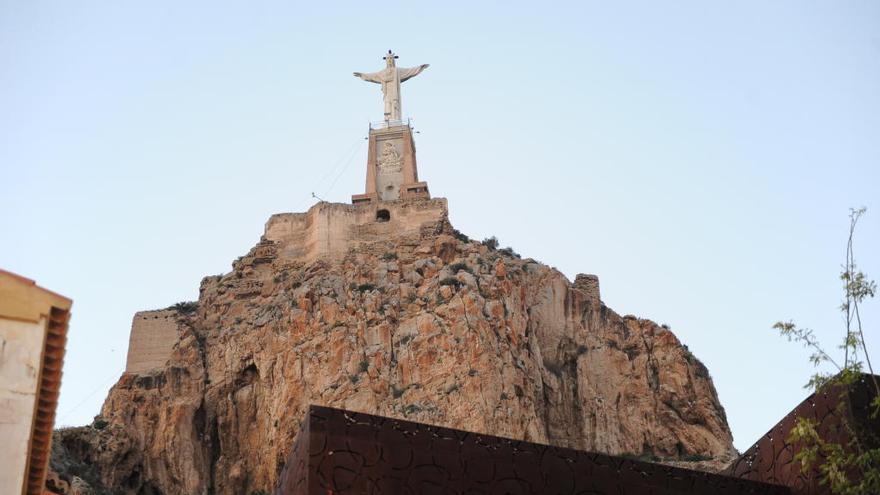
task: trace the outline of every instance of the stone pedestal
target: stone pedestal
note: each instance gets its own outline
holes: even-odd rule
[[[390,125],[383,128],[370,130],[365,194],[352,195],[352,203],[356,204],[383,201],[392,201],[400,199],[430,198],[427,183],[418,181],[415,146],[410,125]]]

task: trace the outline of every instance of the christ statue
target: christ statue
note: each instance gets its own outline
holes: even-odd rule
[[[430,65],[425,64],[412,68],[396,68],[395,59],[398,58],[390,49],[384,58],[386,61],[386,68],[377,72],[369,73],[364,73],[354,72],[354,75],[366,81],[381,84],[384,98],[384,119],[386,122],[391,121],[398,121],[402,120],[400,89],[400,83],[401,83],[419,74]]]

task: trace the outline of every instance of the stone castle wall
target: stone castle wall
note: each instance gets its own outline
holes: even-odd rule
[[[601,301],[599,281],[598,276],[590,274],[577,274],[574,284],[575,288],[581,290],[590,299],[597,301]]]
[[[281,259],[310,262],[322,257],[338,257],[343,255],[351,248],[361,243],[368,243],[403,236],[419,234],[421,227],[445,220],[447,213],[447,201],[443,198],[429,199],[415,199],[353,205],[337,203],[318,203],[305,213],[286,213],[273,215],[266,224],[264,240],[272,243],[276,246],[274,255]]]
[[[139,374],[147,373],[153,370],[162,368],[170,356],[175,342],[178,340],[178,331],[179,325],[177,321],[178,313],[172,310],[156,310],[154,311],[144,311],[136,313],[133,319],[125,372]]]

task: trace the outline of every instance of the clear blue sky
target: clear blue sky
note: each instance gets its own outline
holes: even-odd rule
[[[880,278],[880,3],[871,1],[685,2],[444,2],[441,8],[402,3],[244,2],[1,2],[0,12],[0,265],[75,299],[58,422],[77,425],[90,421],[124,364],[132,313],[196,298],[202,276],[230,271],[230,263],[256,243],[270,213],[306,210],[312,191],[330,201],[346,201],[364,188],[366,123],[382,118],[379,88],[355,79],[350,72],[379,70],[383,51],[395,49],[403,66],[431,63],[428,71],[403,85],[403,110],[416,122],[420,171],[435,196],[448,197],[452,224],[474,238],[494,236],[523,254],[559,268],[572,279],[579,272],[599,274],[604,300],[619,313],[640,315],[668,325],[710,369],[740,449],[746,448],[807,394],[801,387],[812,370],[805,350],[784,341],[769,328],[775,320],[791,318],[813,329],[833,349],[842,333],[838,269],[843,260],[849,206],[869,207],[856,241],[862,267]],[[875,361],[880,363],[879,309],[875,300],[863,308]]]

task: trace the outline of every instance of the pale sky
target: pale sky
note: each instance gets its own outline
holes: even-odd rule
[[[383,53],[392,48],[405,68],[429,62],[432,67],[403,85],[403,112],[415,122],[420,174],[435,196],[448,198],[452,224],[475,239],[497,235],[502,245],[558,268],[570,278],[581,272],[598,274],[604,301],[619,314],[633,314],[667,324],[710,370],[740,450],[748,447],[807,395],[808,352],[770,330],[776,320],[791,318],[815,331],[831,350],[843,338],[838,271],[844,260],[848,207],[869,207],[856,238],[857,261],[869,275],[880,276],[880,3],[872,1],[634,2],[448,2],[438,3],[302,2],[0,2],[0,266],[74,299],[58,418],[60,426],[89,423],[124,367],[132,313],[197,298],[201,277],[231,271],[230,263],[256,243],[270,214],[308,209],[313,191],[325,200],[345,202],[364,187],[367,122],[382,119],[380,87],[356,79],[350,73],[380,70]],[[875,299],[862,308],[874,362],[880,364],[880,310]]]

